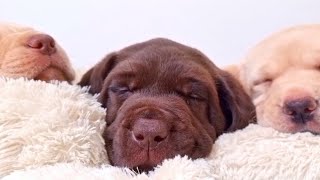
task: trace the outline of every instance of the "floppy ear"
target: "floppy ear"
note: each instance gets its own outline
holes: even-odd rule
[[[248,94],[249,90],[246,86],[245,83],[244,84],[241,77],[242,75],[241,69],[241,64],[231,64],[233,65],[229,65],[222,68],[224,70],[229,73],[237,80],[238,80],[244,89]]]
[[[101,90],[105,79],[109,73],[113,68],[115,66],[117,57],[116,58],[116,53],[113,53],[109,54],[98,63],[92,68],[85,73],[78,84],[78,85],[83,86],[90,86],[89,93],[94,94],[99,93]]]
[[[220,70],[218,74],[218,78],[216,79],[216,83],[218,95],[220,103],[220,106],[223,112],[226,122],[226,126],[225,131],[234,131],[246,127],[250,123],[255,121],[256,116],[255,111],[255,107],[247,93],[244,90],[242,86],[232,75],[225,71]]]

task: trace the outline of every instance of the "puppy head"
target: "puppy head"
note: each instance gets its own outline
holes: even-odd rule
[[[171,158],[178,154],[187,155],[192,158],[206,157],[210,152],[214,141],[221,133],[245,127],[254,114],[254,107],[240,86],[230,75],[216,67],[210,60],[197,50],[166,39],[154,39],[149,41],[133,45],[114,53],[110,54],[85,74],[80,82],[82,86],[91,85],[90,93],[100,93],[99,100],[107,110],[106,122],[107,126],[104,135],[110,160],[115,165],[149,170],[167,158]]]
[[[21,26],[12,24],[0,24],[0,76],[3,76],[13,78],[25,77],[29,79],[37,79],[46,81],[55,80],[67,81],[71,82],[74,78],[74,71],[71,66],[68,57],[64,51],[51,36],[37,31],[31,28]]]
[[[291,28],[277,33],[266,39],[260,43],[250,51],[245,60],[240,67],[240,79],[250,95],[256,107],[258,123],[262,125],[272,127],[280,131],[294,133],[294,132],[309,131],[315,133],[320,133],[320,112],[319,108],[320,86],[320,25],[308,25]]]

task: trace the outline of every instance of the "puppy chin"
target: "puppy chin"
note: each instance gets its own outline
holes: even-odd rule
[[[48,82],[48,81],[53,80],[64,81],[68,81],[68,79],[67,79],[62,71],[58,69],[53,67],[50,67],[40,73],[37,77],[35,77],[36,80],[40,80]]]
[[[291,133],[291,134],[303,132],[309,132],[313,134],[320,134],[320,121],[315,119],[311,120],[308,122],[304,124],[294,123],[291,119],[286,117],[282,114],[278,114],[278,116],[268,117],[264,116],[258,117],[258,124],[265,127],[270,127],[280,132],[287,133]]]
[[[282,113],[276,113],[276,111],[265,111],[261,110],[265,108],[262,107],[258,107],[260,108],[257,108],[257,117],[257,123],[262,126],[265,127],[269,127],[274,129],[280,132],[287,133],[294,133],[300,131],[302,127],[299,127],[299,124],[297,124],[293,123],[290,119],[285,117]]]
[[[320,120],[318,119],[319,120],[314,120],[307,122],[306,127],[306,131],[309,132],[313,133],[314,134],[318,134],[316,135],[320,134]]]

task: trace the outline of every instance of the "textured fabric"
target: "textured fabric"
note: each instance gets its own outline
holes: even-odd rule
[[[55,83],[51,84],[40,81],[29,81],[22,79],[14,80],[10,79],[0,79],[0,178],[14,170],[30,167],[38,167],[47,164],[51,164],[59,162],[81,162],[87,165],[98,165],[107,161],[107,157],[104,148],[104,142],[101,135],[105,125],[104,121],[105,111],[96,100],[96,98],[86,93],[86,89],[64,83]]]
[[[65,164],[58,164],[30,170],[17,171],[3,179],[59,179],[63,180],[66,177],[73,177],[73,179],[86,179],[99,180],[120,179],[118,180],[133,179],[138,180],[153,179],[157,180],[164,179],[179,179],[183,180],[192,179],[226,179],[224,180],[241,179],[245,180],[252,179],[289,179],[293,180],[310,179],[320,179],[320,160],[319,156],[320,148],[320,141],[318,136],[307,133],[288,134],[280,133],[270,128],[265,128],[258,125],[249,125],[246,129],[235,132],[236,133],[225,134],[219,137],[210,156],[205,159],[198,159],[193,161],[185,157],[176,157],[173,159],[165,160],[163,164],[158,166],[154,171],[149,174],[136,174],[127,169],[112,167],[107,165],[99,168],[90,168],[84,165],[71,163]]]
[[[186,157],[177,157],[166,160],[153,171],[148,174],[137,174],[125,168],[119,168],[108,165],[101,135],[104,125],[103,117],[105,112],[95,100],[95,98],[87,94],[85,89],[65,84],[48,84],[43,82],[25,81],[23,79],[6,81],[2,79],[0,85],[0,176],[8,175],[2,178],[6,180],[19,179],[59,180],[72,179],[108,180],[113,179],[125,180],[130,179],[140,180],[153,179],[157,180],[164,179],[224,179],[228,180],[237,179],[298,179],[320,179],[320,136],[309,133],[301,133],[291,134],[281,133],[269,128],[262,127],[258,125],[251,125],[242,130],[220,136],[213,146],[212,152],[208,158],[204,159],[191,160]]]
[[[214,149],[209,157],[214,173],[218,175],[219,179],[274,179],[288,179],[293,180],[310,179],[320,179],[320,136],[309,133],[301,133],[291,134],[281,133],[271,128],[267,128],[256,125],[249,125],[246,129],[238,131],[234,133],[222,135],[215,144]]]

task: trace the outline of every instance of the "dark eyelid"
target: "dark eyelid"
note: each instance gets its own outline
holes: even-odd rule
[[[186,80],[187,82],[192,83],[200,84],[201,82],[201,80],[199,79],[197,79],[193,77],[187,77]]]
[[[185,84],[185,88],[180,91],[179,94],[189,98],[200,100],[206,100],[208,96],[208,93],[207,86],[203,85],[205,84],[201,82],[201,81],[194,78],[188,78],[187,81],[188,83]]]
[[[127,72],[125,71],[120,73],[114,74],[116,75],[112,77],[114,77],[114,80],[130,79],[133,79],[136,75],[134,72],[130,71]]]
[[[199,82],[194,82],[192,86],[192,91],[191,91],[192,93],[191,94],[198,97],[199,98],[203,99],[207,99],[208,95],[208,91],[207,86],[206,86],[202,83],[198,81]]]
[[[130,89],[136,76],[136,74],[131,71],[123,71],[125,72],[117,73],[115,74],[110,77],[112,79],[110,83],[109,87],[110,91],[112,89],[116,90],[116,88],[127,87]]]
[[[189,99],[193,99],[202,101],[208,99],[202,95],[194,93],[190,93],[190,94],[180,91],[177,91],[177,94],[181,96]]]
[[[191,93],[193,94],[189,94],[189,97],[194,99],[201,100],[206,100],[206,98],[199,94]]]
[[[111,90],[111,91],[116,93],[117,92],[130,91],[130,88],[126,86],[111,86],[110,85],[109,90]]]

